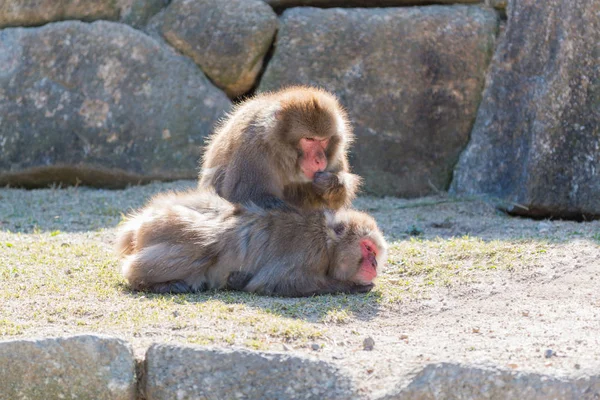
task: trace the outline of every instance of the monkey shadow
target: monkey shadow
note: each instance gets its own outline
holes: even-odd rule
[[[172,303],[176,306],[195,304],[204,306],[208,312],[212,313],[216,311],[231,312],[229,307],[222,308],[219,306],[227,306],[236,305],[260,314],[299,320],[314,323],[343,323],[353,319],[361,321],[369,321],[377,317],[379,313],[382,294],[375,290],[365,294],[343,294],[321,295],[309,297],[294,298],[274,297],[228,290],[214,290],[202,292],[181,294],[161,294],[133,291],[124,283],[119,283],[118,288],[124,295],[141,300],[157,304]]]

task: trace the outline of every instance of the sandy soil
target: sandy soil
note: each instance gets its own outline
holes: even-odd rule
[[[383,390],[397,383],[397,378],[418,369],[427,363],[445,361],[493,367],[573,378],[585,375],[598,375],[600,371],[600,252],[597,246],[585,241],[575,240],[567,245],[550,251],[543,265],[517,273],[501,273],[475,284],[433,292],[429,300],[415,301],[392,310],[379,313],[374,319],[364,324],[354,324],[353,328],[363,336],[372,336],[376,343],[372,352],[350,351],[345,362],[359,382],[363,382],[365,391]],[[353,340],[350,345],[354,350],[360,347],[359,340]]]
[[[358,335],[350,338],[342,362],[361,383],[365,392],[382,392],[397,384],[399,376],[408,376],[428,363],[447,361],[574,378],[579,376],[600,374],[600,225],[598,221],[583,223],[567,221],[537,221],[506,216],[488,204],[476,201],[453,203],[451,199],[429,198],[409,201],[394,199],[362,199],[356,203],[358,207],[368,209],[380,223],[388,236],[406,239],[405,228],[414,223],[423,228],[423,238],[462,236],[466,234],[488,240],[500,239],[506,241],[528,239],[549,243],[546,253],[533,264],[511,271],[483,272],[470,282],[429,291],[429,299],[414,300],[389,309],[373,311],[373,317],[351,323],[338,331],[339,337],[348,337],[347,331],[357,331]],[[362,351],[361,338],[368,336],[375,340],[373,351]],[[340,349],[339,343],[323,352],[322,357],[336,358],[336,350]]]

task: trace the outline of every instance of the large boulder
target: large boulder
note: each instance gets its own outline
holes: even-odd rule
[[[276,353],[263,353],[244,350],[237,350],[167,345],[152,345],[146,354],[145,383],[142,387],[143,393],[148,400],[188,398],[203,399],[346,399],[357,397],[349,378],[339,371],[337,367],[327,363],[302,357]]]
[[[537,217],[551,216],[573,218],[600,216],[600,3],[596,0],[520,0],[509,3],[507,28],[493,61],[489,80],[468,147],[462,155],[455,172],[452,191],[459,194],[483,194],[501,200],[502,206],[513,213]]]
[[[53,182],[111,187],[121,187],[128,184],[158,179],[196,178],[200,147],[216,121],[229,109],[230,103],[224,93],[214,87],[192,61],[171,51],[144,34],[125,25],[103,21],[90,24],[79,22],[59,22],[39,28],[6,28],[0,36],[0,178],[0,185],[7,184],[30,187],[43,186]]]
[[[293,7],[305,6],[324,7],[379,7],[402,6],[429,5],[433,3],[440,4],[456,4],[460,3],[467,4],[471,4],[484,3],[492,7],[504,10],[506,6],[507,0],[419,0],[263,0],[277,10],[280,10]]]
[[[67,0],[2,0],[0,4],[0,28],[20,26],[36,26],[52,22],[74,19],[88,21],[103,19],[110,20],[116,20],[120,18],[124,22],[136,27],[145,24],[149,17],[157,12],[166,5],[167,0],[81,0],[77,1]]]
[[[169,44],[194,60],[214,83],[233,98],[249,91],[254,85],[263,64],[263,59],[269,49],[277,29],[277,16],[273,10],[261,0],[231,0],[224,2],[220,0],[174,0],[159,18],[160,31]]]
[[[136,28],[141,28],[145,26],[152,16],[156,14],[168,4],[170,0],[118,0],[118,4],[120,5],[120,21]]]
[[[486,4],[492,7],[496,8],[500,10],[505,10],[507,6],[508,2],[508,0],[485,0],[485,4]]]
[[[11,26],[32,26],[41,25],[46,23],[69,19],[77,19],[89,21],[99,19],[116,20],[119,16],[119,8],[116,0],[83,0],[79,1],[65,0],[5,0],[0,3],[0,28]]]
[[[326,7],[374,7],[397,6],[429,5],[433,3],[443,4],[444,3],[452,4],[457,3],[481,3],[482,0],[405,0],[264,0],[273,7],[277,9],[303,6]]]
[[[81,335],[67,338],[28,340],[17,340],[0,342],[0,400],[25,399],[38,400],[49,399],[83,399],[132,400],[136,398],[135,363],[131,345],[119,339],[93,335]]]
[[[452,394],[452,399],[509,399],[532,400],[559,399],[563,400],[594,399],[600,395],[600,376],[591,376],[577,378],[563,379],[547,375],[536,374],[450,363],[428,364],[412,378],[409,384],[399,389],[392,390],[390,394],[380,400],[424,400],[444,398],[448,398],[447,394]]]
[[[467,143],[484,84],[484,78],[494,47],[498,21],[494,10],[475,6],[433,6],[429,7],[365,9],[331,9],[297,8],[284,11],[274,53],[259,87],[261,91],[276,89],[291,84],[309,84],[321,86],[337,94],[349,113],[357,135],[351,158],[354,171],[365,178],[365,190],[374,194],[413,197],[447,189],[455,162]]]

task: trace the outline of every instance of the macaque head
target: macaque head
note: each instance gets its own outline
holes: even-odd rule
[[[352,138],[352,134],[346,114],[334,96],[322,90],[311,88],[292,87],[284,92],[276,114],[278,133],[290,147],[290,155],[292,150],[297,154],[295,166],[295,177],[300,181],[312,181],[316,173],[338,167],[345,156],[346,149]]]
[[[370,284],[384,267],[387,259],[387,244],[374,219],[365,213],[352,210],[345,210],[334,213],[326,213],[327,226],[329,237],[329,248],[333,256],[332,269],[328,272],[333,278],[343,281],[350,281],[363,285]]]

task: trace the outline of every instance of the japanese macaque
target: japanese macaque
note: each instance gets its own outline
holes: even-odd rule
[[[200,188],[214,188],[219,195],[234,203],[244,203],[250,201],[263,208],[278,208],[290,205],[304,209],[337,209],[349,205],[355,196],[360,183],[360,177],[349,173],[347,150],[354,137],[346,114],[334,96],[320,89],[305,87],[291,87],[278,92],[261,94],[241,104],[218,127],[210,139],[203,158],[199,184]]]
[[[361,293],[371,291],[377,272],[385,265],[387,245],[374,220],[366,214],[351,210],[266,210],[253,205],[233,205],[212,192],[192,192],[158,195],[145,207],[126,221],[119,229],[117,249],[123,257],[122,273],[133,289],[161,293],[175,293],[194,292],[215,289],[232,289],[268,295],[298,297],[332,293]]]

